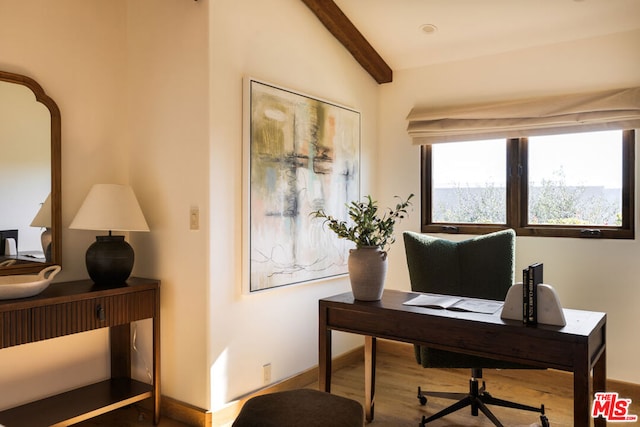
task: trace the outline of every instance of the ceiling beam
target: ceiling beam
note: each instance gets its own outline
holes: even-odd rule
[[[302,0],[332,34],[336,39],[342,43],[345,47],[360,64],[379,84],[392,82],[392,70],[337,5],[331,0]]]

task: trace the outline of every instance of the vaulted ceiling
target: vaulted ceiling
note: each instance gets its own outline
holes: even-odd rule
[[[495,54],[499,53],[640,29],[640,0],[302,0],[318,17],[333,35],[343,44],[379,84],[392,81],[392,71]]]

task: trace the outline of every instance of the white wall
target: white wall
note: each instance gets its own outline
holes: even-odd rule
[[[72,230],[67,228],[91,185],[97,182],[126,182],[128,169],[123,135],[124,53],[125,40],[124,25],[124,2],[118,0],[102,1],[64,0],[53,2],[46,0],[0,0],[0,69],[33,77],[56,102],[60,108],[62,121],[62,181],[63,269],[55,280],[71,280],[87,277],[84,265],[84,253],[97,233]],[[0,350],[0,408],[8,407],[106,378],[109,373],[107,353],[108,336],[104,330]]]
[[[152,231],[148,233],[132,233],[129,239],[136,252],[134,274],[162,279],[162,393],[207,408],[208,378],[206,374],[207,287],[208,135],[208,2],[179,0],[153,1],[99,0],[88,2],[82,0],[38,1],[0,0],[0,69],[28,75],[36,79],[60,107],[62,120],[62,176],[63,270],[55,281],[87,278],[83,255],[97,232],[69,230],[68,226],[92,184],[103,182],[132,183]],[[0,393],[0,408],[9,407],[103,379],[109,376],[108,339],[106,329],[88,333],[0,350],[0,365],[11,369],[0,369],[0,385],[12,393]],[[145,369],[151,366],[150,322],[140,322],[137,347],[142,355],[134,355],[134,371],[137,378],[146,379]],[[189,209],[198,205],[203,212],[201,231],[189,232]]]
[[[161,279],[161,394],[208,409],[207,327],[209,312],[207,300],[209,282],[208,273],[209,204],[208,123],[209,118],[208,7],[208,1],[162,0],[127,0],[127,135],[130,145],[130,178],[151,229],[151,233],[132,233],[130,240],[136,251],[135,275]],[[150,363],[150,325],[146,324],[139,329],[147,364]],[[188,223],[191,207],[200,208],[200,229],[191,231]],[[144,375],[145,357],[135,359],[136,376]]]
[[[59,2],[0,0],[0,22],[0,69],[29,75],[39,81],[60,107],[62,115],[63,269],[60,281],[87,277],[82,258],[95,233],[67,229],[91,185],[100,182],[129,182],[133,185],[152,232],[130,234],[129,239],[136,252],[135,275],[161,278],[162,394],[199,406],[213,409],[240,395],[263,386],[261,364],[272,362],[274,382],[308,369],[317,363],[317,299],[349,289],[346,278],[270,291],[250,296],[241,295],[242,217],[242,78],[249,75],[358,109],[362,112],[362,191],[371,192],[376,141],[377,85],[315,18],[302,2],[283,0],[256,1],[112,0],[63,0]],[[2,350],[0,365],[13,368],[0,370],[0,384],[15,392],[0,395],[0,407],[8,407],[105,378],[109,373],[105,330]],[[143,356],[134,355],[135,375],[143,378],[150,361],[149,321],[138,324],[138,346]],[[341,354],[362,340],[345,336],[337,338],[334,351]],[[189,212],[192,207],[200,208],[200,231],[189,231]]]
[[[277,381],[317,365],[317,299],[349,290],[347,279],[342,279],[277,289],[253,295],[242,295],[242,222],[243,212],[242,179],[245,173],[242,166],[242,79],[246,75],[354,108],[362,112],[362,153],[363,193],[372,191],[373,169],[376,160],[378,87],[339,43],[328,32],[302,2],[287,0],[271,0],[251,1],[219,0],[212,3],[210,29],[211,67],[211,108],[210,183],[211,187],[210,240],[210,328],[211,406],[214,410],[231,399],[262,386],[262,364],[271,363],[273,380]],[[342,336],[334,341],[336,354],[343,352],[362,340],[357,337]]]
[[[409,192],[419,193],[419,148],[411,146],[406,130],[406,116],[413,106],[461,104],[504,99],[636,86],[640,85],[640,31],[634,31],[615,35],[538,48],[396,72],[393,83],[382,87],[380,105],[380,163],[380,193],[388,198],[395,194]],[[565,307],[607,312],[608,377],[635,383],[640,383],[640,369],[637,363],[640,343],[630,335],[631,328],[640,323],[640,314],[631,301],[640,301],[640,267],[637,261],[640,251],[639,240],[595,240],[519,237],[517,241],[516,271],[520,271],[532,262],[543,262],[545,266],[545,281],[556,288]],[[395,288],[408,289],[408,275],[402,244],[399,240],[392,255],[388,283]],[[413,215],[398,229],[419,230],[420,216],[417,206]]]

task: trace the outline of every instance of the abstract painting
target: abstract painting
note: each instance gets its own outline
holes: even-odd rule
[[[323,220],[312,218],[309,213],[322,208],[329,214],[348,220],[346,203],[359,199],[360,139],[360,113],[348,108],[248,78],[245,82],[245,157],[247,172],[245,226],[248,249],[245,253],[248,288],[251,292],[338,276],[346,273],[348,252],[352,245],[349,241],[339,240],[324,224]]]

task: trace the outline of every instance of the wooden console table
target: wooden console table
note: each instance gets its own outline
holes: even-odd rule
[[[150,279],[128,278],[127,283],[114,287],[99,287],[90,280],[56,283],[52,284],[40,294],[29,298],[0,301],[0,349],[92,330],[106,327],[110,328],[111,379],[0,412],[0,424],[9,427],[23,427],[68,426],[148,398],[153,400],[154,423],[158,424],[160,413],[160,298],[159,281]],[[147,384],[131,379],[131,342],[130,323],[147,318],[153,319],[153,385]]]
[[[492,315],[475,313],[433,309],[402,305],[419,294],[385,289],[382,300],[372,302],[356,301],[350,292],[319,300],[319,389],[330,393],[331,381],[331,331],[335,330],[365,335],[365,408],[367,420],[372,422],[374,414],[376,337],[429,346],[446,350],[572,372],[574,381],[574,426],[589,426],[591,418],[590,404],[594,391],[605,391],[606,371],[606,313],[564,309],[567,325],[563,327],[546,325],[528,326],[519,321],[500,319],[500,311]],[[606,419],[596,418],[593,423],[598,427],[606,425]]]

